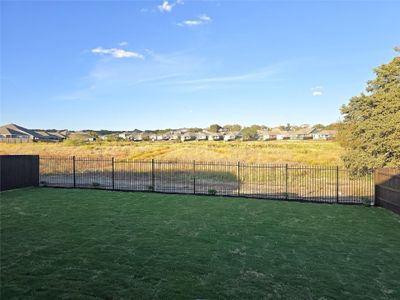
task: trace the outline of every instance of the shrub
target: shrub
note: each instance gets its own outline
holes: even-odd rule
[[[96,188],[100,186],[100,183],[96,182],[92,182],[92,186]]]
[[[209,195],[216,195],[217,194],[217,190],[213,189],[209,189],[208,192]]]
[[[371,201],[368,197],[361,197],[361,200],[364,206],[372,206],[373,203]]]

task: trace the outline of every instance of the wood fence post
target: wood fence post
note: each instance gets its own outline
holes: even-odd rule
[[[379,190],[380,174],[379,169],[375,169],[374,172],[373,176],[374,184],[374,205],[380,206],[379,205],[379,194],[378,196]]]

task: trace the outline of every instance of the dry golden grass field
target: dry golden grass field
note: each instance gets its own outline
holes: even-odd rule
[[[171,142],[96,142],[80,144],[74,144],[67,141],[62,143],[0,144],[0,154],[38,154],[44,156],[60,156],[99,157],[133,159],[185,160],[208,161],[240,161],[250,163],[281,163],[315,165],[343,165],[341,158],[343,150],[338,143],[330,141],[272,141],[266,142],[262,141],[242,142],[187,142],[183,143]]]

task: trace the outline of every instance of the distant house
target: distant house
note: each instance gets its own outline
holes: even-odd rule
[[[57,136],[62,140],[66,139],[67,138],[69,134],[68,130],[62,130],[60,131],[47,131],[51,134]]]
[[[271,140],[275,140],[280,139],[281,140],[290,138],[289,137],[289,133],[286,131],[284,131],[279,128],[274,128],[270,130],[263,130],[258,133],[259,139],[260,140],[266,141]]]
[[[0,127],[0,142],[22,142],[51,141],[62,141],[67,137],[68,131],[54,131],[34,130],[28,129],[18,125],[14,124],[8,124]]]
[[[171,135],[169,134],[158,134],[160,135],[156,135],[156,141],[168,141],[170,139]]]
[[[92,136],[89,134],[85,132],[77,132],[70,136],[79,139],[89,140]],[[99,136],[99,139],[107,141],[108,140],[112,140],[116,138],[116,137],[120,138],[117,134],[117,136],[114,134],[106,134]]]
[[[286,140],[290,139],[290,134],[291,132],[286,130],[276,129],[276,140]]]
[[[142,133],[138,133],[140,134],[135,134],[131,136],[131,140],[135,142],[138,142],[143,141],[144,137]]]
[[[47,131],[43,131],[39,130],[40,131],[34,131],[37,133],[41,136],[39,139],[41,141],[58,142],[63,140],[67,137],[62,134],[58,132]]]
[[[150,136],[153,136],[146,132],[135,132],[129,137],[131,141],[138,142],[149,140],[151,140]]]
[[[337,131],[335,130],[322,130],[312,133],[313,139],[318,140],[331,140],[335,138],[337,133]]]
[[[6,125],[0,127],[0,141],[3,142],[29,142],[34,140],[34,138],[28,134],[8,127],[8,125]]]
[[[220,133],[210,133],[210,135],[208,135],[208,140],[211,141],[218,141],[223,140],[223,135]]]
[[[239,136],[238,132],[228,132],[230,133],[226,133],[223,137],[224,141],[232,141],[236,140]]]
[[[118,134],[118,136],[119,138],[124,140],[128,140],[129,138],[132,134],[129,132],[125,132]]]
[[[207,141],[208,137],[208,133],[204,132],[200,132],[196,134],[196,140],[199,141]]]
[[[181,136],[181,133],[179,132],[172,132],[169,137],[169,140],[174,141],[179,141]]]
[[[181,141],[183,142],[188,141],[192,141],[196,139],[196,135],[192,133],[186,132],[188,133],[184,133],[181,137]]]
[[[306,127],[298,130],[294,131],[290,133],[290,139],[293,140],[301,140],[312,139],[313,137],[313,133],[314,133],[318,130],[312,127]]]

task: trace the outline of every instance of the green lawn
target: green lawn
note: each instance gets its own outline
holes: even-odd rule
[[[76,190],[41,188],[30,188],[1,193],[1,299],[24,298],[51,299],[59,298],[78,299],[214,299],[218,298],[245,299],[400,299],[400,217],[384,209],[353,206],[299,203],[231,198],[113,192],[96,190]]]

